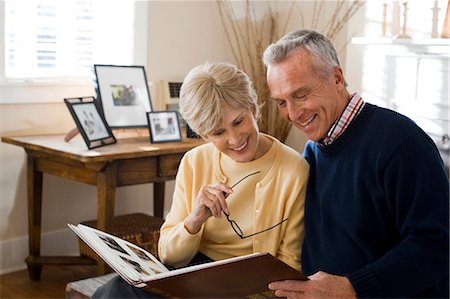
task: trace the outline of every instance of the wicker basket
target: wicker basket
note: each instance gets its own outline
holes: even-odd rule
[[[153,254],[156,257],[158,257],[157,246],[158,248],[159,230],[163,222],[163,219],[140,213],[134,213],[115,217],[114,218],[113,227],[107,232],[113,235],[117,236],[141,247]],[[96,253],[80,239],[79,241],[80,253],[81,255],[89,257],[99,261],[100,259]],[[88,221],[82,222],[82,224],[95,228],[97,223],[96,219]]]

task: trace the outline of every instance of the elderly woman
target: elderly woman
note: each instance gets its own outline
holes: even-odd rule
[[[206,63],[192,69],[185,79],[180,92],[180,113],[190,127],[207,142],[187,152],[181,162],[178,170],[171,209],[162,227],[159,242],[159,257],[167,266],[180,267],[194,263],[228,258],[258,252],[268,252],[294,268],[300,269],[300,257],[304,233],[303,220],[304,200],[309,170],[308,164],[297,152],[270,136],[259,132],[257,123],[260,113],[257,97],[249,77],[235,66],[225,63]],[[109,296],[126,296],[149,297],[154,295],[127,285],[118,278],[96,292],[94,297]]]

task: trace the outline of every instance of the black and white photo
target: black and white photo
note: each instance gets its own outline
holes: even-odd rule
[[[81,97],[79,98],[68,98],[64,100],[75,122],[80,133],[89,149],[109,144],[115,143],[116,140],[111,130],[106,121],[100,113],[93,97]]]
[[[150,134],[150,139],[152,143],[179,141],[181,140],[181,132],[179,123],[178,119],[178,115],[177,111],[160,111],[156,112],[151,112],[147,113],[147,118]]]

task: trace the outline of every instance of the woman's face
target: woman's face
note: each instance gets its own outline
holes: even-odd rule
[[[234,160],[238,162],[247,162],[252,161],[260,157],[264,154],[261,143],[259,131],[256,120],[252,112],[246,109],[237,110],[227,107],[225,107],[221,124],[217,130],[206,136],[216,147],[220,151]]]

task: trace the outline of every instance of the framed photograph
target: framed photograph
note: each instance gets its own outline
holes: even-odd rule
[[[111,130],[103,116],[99,111],[94,97],[83,97],[79,98],[68,98],[64,99],[67,106],[77,126],[78,130],[82,136],[88,148],[90,149],[110,144],[116,143],[116,140]]]
[[[177,111],[160,111],[158,112],[148,112],[147,117],[148,125],[150,133],[150,139],[151,143],[156,143],[176,141],[181,141],[181,132],[178,119],[178,115]]]
[[[101,111],[109,125],[113,128],[134,128],[147,126],[146,113],[152,111],[151,99],[146,77],[145,68],[142,66],[128,66],[106,65],[94,65],[95,80],[94,84]]]

